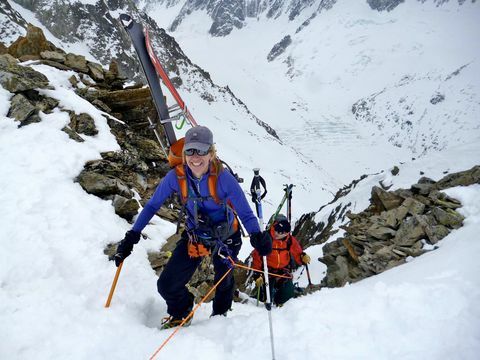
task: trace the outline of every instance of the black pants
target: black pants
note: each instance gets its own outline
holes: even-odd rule
[[[272,302],[276,305],[282,305],[290,299],[294,297],[295,293],[295,288],[292,279],[281,278],[270,276],[269,279],[270,291],[270,295]],[[265,303],[266,299],[266,290],[264,284],[260,290],[260,295],[259,300]]]
[[[171,257],[159,277],[157,284],[158,290],[160,294],[165,300],[167,304],[167,310],[170,315],[175,318],[183,318],[187,316],[193,307],[193,297],[186,287],[186,285],[189,281],[202,260],[200,257],[192,258],[188,255],[188,235],[183,231],[181,238],[178,242],[173,252]],[[213,314],[222,314],[229,310],[233,301],[234,284],[233,271],[231,271],[216,288],[215,296],[213,302]],[[230,250],[233,258],[236,258],[240,249],[242,241],[240,231],[237,231],[228,239],[224,241]],[[217,254],[213,254],[212,258],[215,274],[214,279],[215,283],[227,272],[229,268]]]

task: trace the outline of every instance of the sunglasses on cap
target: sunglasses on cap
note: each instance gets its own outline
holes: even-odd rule
[[[204,156],[208,154],[210,150],[211,149],[205,150],[193,149],[189,149],[184,151],[184,154],[188,156],[192,156],[196,153],[199,156]]]

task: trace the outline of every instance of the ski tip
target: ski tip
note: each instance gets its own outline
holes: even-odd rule
[[[128,28],[132,26],[133,21],[130,15],[126,14],[120,14],[119,19],[122,23],[125,28]]]

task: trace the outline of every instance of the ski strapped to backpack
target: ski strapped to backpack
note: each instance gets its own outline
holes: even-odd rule
[[[152,62],[147,49],[145,36],[141,25],[133,20],[128,14],[121,14],[119,18],[123,25],[127,33],[130,37],[135,50],[148,83],[153,101],[155,105],[160,121],[160,125],[164,128],[168,143],[170,145],[176,142],[176,135],[170,120],[169,110],[166,103],[155,68]]]

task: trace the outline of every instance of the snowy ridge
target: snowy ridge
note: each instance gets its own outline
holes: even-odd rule
[[[471,80],[477,75],[476,64],[466,64],[447,75],[438,75],[428,74],[424,77],[406,76],[394,85],[355,103],[352,108],[355,118],[360,122],[373,124],[372,136],[382,136],[397,147],[407,147],[413,155],[422,155],[431,150],[445,150],[461,142],[480,140],[480,103],[477,98],[480,93],[479,84]]]

